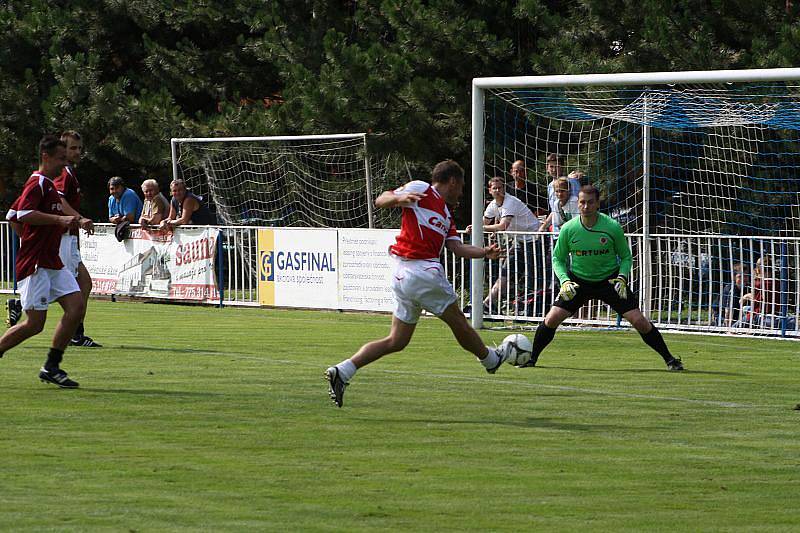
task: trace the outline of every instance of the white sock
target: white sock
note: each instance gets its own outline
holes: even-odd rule
[[[496,367],[499,361],[499,358],[496,352],[493,348],[487,348],[488,352],[487,356],[483,359],[478,359],[485,368],[492,368]]]
[[[356,373],[357,369],[353,362],[349,359],[348,359],[336,365],[340,376],[344,382],[348,382]]]

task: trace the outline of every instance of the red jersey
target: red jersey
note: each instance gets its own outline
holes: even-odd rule
[[[58,225],[37,225],[25,224],[24,216],[32,211],[38,211],[49,214],[63,215],[60,196],[52,180],[38,172],[34,172],[26,183],[20,196],[13,204],[7,215],[7,220],[22,223],[22,231],[20,247],[16,259],[16,275],[18,281],[34,273],[38,267],[59,270],[64,266],[59,257],[60,242],[63,231],[62,227]]]
[[[754,276],[753,287],[753,301],[752,308],[754,313],[761,313],[763,308],[763,313],[773,313],[775,294],[773,290],[773,283],[771,278],[763,278],[760,276]]]
[[[415,180],[395,190],[394,193],[414,193],[426,196],[409,207],[404,207],[402,211],[401,228],[400,234],[396,238],[396,243],[390,247],[390,252],[398,256],[409,259],[433,259],[438,260],[445,242],[452,239],[459,240],[453,218],[442,196],[430,185],[422,181]]]
[[[80,185],[76,177],[74,169],[69,165],[66,164],[60,175],[52,181],[59,193],[74,210],[79,211],[81,199],[80,190]],[[79,233],[78,229],[73,229],[68,232],[76,237]]]

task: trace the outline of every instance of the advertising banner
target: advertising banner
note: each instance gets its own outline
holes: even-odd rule
[[[394,308],[394,299],[390,284],[394,266],[394,262],[388,252],[388,247],[394,243],[399,230],[339,229],[339,308],[343,309],[392,312]]]
[[[277,306],[334,309],[338,308],[337,230],[333,229],[262,229],[258,230],[259,266],[259,302],[263,305]]]
[[[98,226],[94,235],[81,238],[81,254],[83,262],[92,277],[93,285],[92,292],[96,294],[112,294],[147,297],[211,301],[219,299],[216,277],[215,262],[219,230],[215,228],[178,228],[175,232],[145,231],[138,228],[131,229],[130,237],[121,242],[116,241],[113,226]]]

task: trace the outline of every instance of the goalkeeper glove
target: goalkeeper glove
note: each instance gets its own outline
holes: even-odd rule
[[[628,282],[626,277],[622,275],[618,275],[618,276],[608,281],[608,282],[614,286],[614,289],[621,299],[627,299],[628,294],[627,285]]]
[[[575,281],[568,280],[562,283],[558,297],[564,301],[570,301],[575,297],[577,290],[579,286]]]

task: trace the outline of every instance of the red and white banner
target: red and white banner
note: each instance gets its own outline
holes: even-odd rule
[[[216,281],[215,261],[219,232],[218,228],[177,228],[175,232],[148,231],[137,228],[132,229],[129,238],[120,243],[115,239],[113,226],[98,226],[94,235],[88,236],[81,235],[81,254],[83,262],[92,277],[93,285],[92,292],[96,294],[110,294],[162,298],[213,301],[220,299]]]

